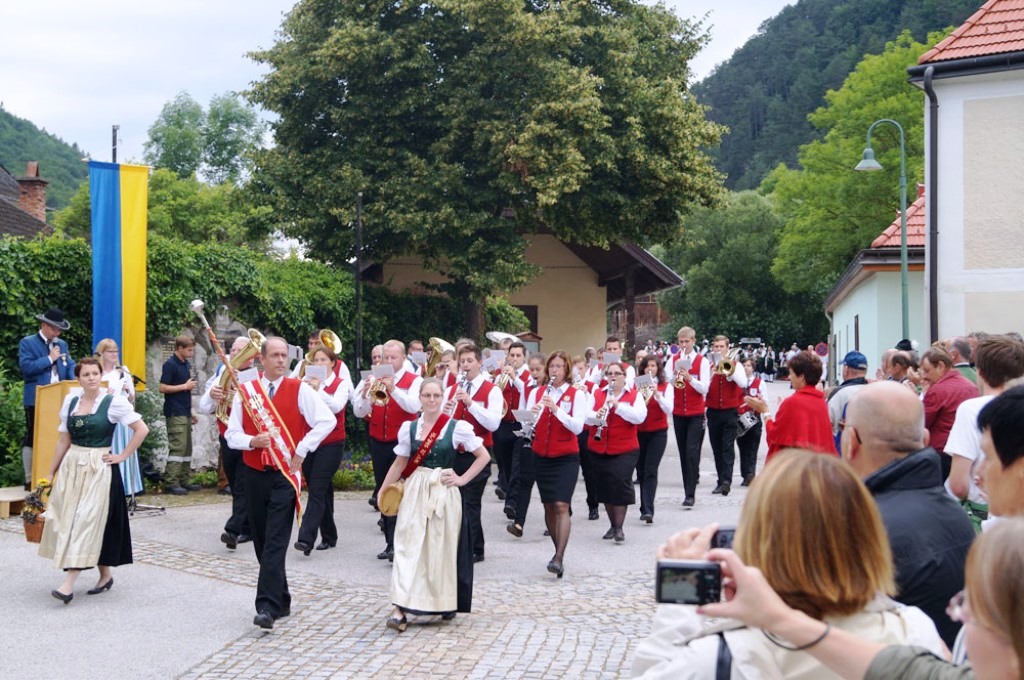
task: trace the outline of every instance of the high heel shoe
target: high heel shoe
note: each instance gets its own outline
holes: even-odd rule
[[[555,559],[551,559],[547,566],[547,571],[554,574],[559,578],[562,578],[564,573],[564,568],[561,562]]]
[[[97,585],[97,586],[87,591],[87,595],[93,595],[101,593],[110,590],[113,584],[113,579],[112,575],[107,582],[101,586]]]
[[[62,593],[58,590],[55,589],[51,591],[51,595],[55,598],[62,601],[66,605],[70,603],[74,597],[74,593],[66,594]]]
[[[387,619],[386,623],[386,627],[401,633],[407,629],[408,622],[407,617],[404,615],[400,618],[392,616]]]

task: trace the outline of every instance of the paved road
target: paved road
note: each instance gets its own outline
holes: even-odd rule
[[[486,561],[476,565],[473,613],[449,622],[415,618],[401,636],[385,629],[390,566],[374,557],[384,547],[365,493],[337,493],[336,514],[343,535],[336,549],[305,556],[292,550],[287,567],[293,597],[292,616],[267,633],[251,625],[257,568],[250,543],[230,552],[218,540],[227,509],[222,497],[205,496],[199,504],[170,507],[165,515],[133,517],[135,565],[116,569],[113,590],[96,597],[84,593],[94,583],[95,572],[83,574],[74,602],[66,607],[48,595],[61,577],[23,538],[19,519],[0,520],[0,610],[7,629],[0,651],[0,677],[7,678],[376,678],[613,678],[629,675],[635,646],[648,631],[653,609],[653,570],[655,549],[671,532],[712,521],[735,524],[746,492],[736,479],[731,496],[710,495],[714,482],[713,460],[706,441],[695,509],[681,509],[682,487],[677,449],[670,435],[652,525],[640,523],[635,505],[628,514],[623,545],[601,540],[608,520],[587,521],[581,481],[574,499],[575,517],[562,581],[544,571],[553,548],[542,532],[542,507],[535,497],[523,539],[507,534],[501,505],[489,487],[484,505]],[[770,387],[769,393],[787,394],[787,382]]]

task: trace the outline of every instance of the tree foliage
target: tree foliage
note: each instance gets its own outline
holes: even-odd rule
[[[813,113],[809,120],[824,137],[799,148],[799,170],[780,166],[765,180],[764,189],[773,191],[778,209],[786,224],[773,268],[774,275],[790,292],[815,292],[823,297],[856,253],[867,246],[899,213],[900,134],[894,125],[882,124],[874,129],[871,144],[884,171],[864,173],[853,170],[862,157],[867,129],[877,119],[894,119],[905,131],[908,202],[914,200],[913,184],[923,178],[923,119],[924,93],[907,83],[905,69],[945,34],[931,34],[928,45],[914,41],[908,31],[887,46],[882,54],[866,56],[838,90],[826,93],[827,104]]]
[[[623,238],[644,242],[674,237],[691,205],[714,203],[720,182],[704,150],[718,142],[720,132],[686,90],[687,62],[706,40],[700,26],[679,20],[661,6],[649,7],[633,0],[548,2],[515,0],[437,0],[419,3],[342,0],[303,0],[288,14],[276,45],[253,56],[271,70],[249,93],[253,101],[276,114],[275,147],[258,153],[256,186],[276,208],[275,218],[284,231],[309,243],[313,256],[340,263],[354,254],[352,225],[356,192],[365,193],[365,254],[378,261],[410,253],[448,279],[442,289],[460,301],[481,302],[493,291],[513,291],[536,273],[525,261],[525,235],[546,227],[565,240],[601,245]]]
[[[721,333],[733,339],[744,337],[761,337],[767,343],[783,347],[796,340],[803,345],[824,338],[826,330],[825,318],[816,304],[805,295],[786,294],[772,277],[771,266],[784,224],[773,210],[770,198],[749,191],[729,195],[724,206],[719,210],[700,209],[687,219],[682,238],[659,247],[657,254],[680,274],[686,283],[683,287],[661,294],[658,301],[671,315],[671,327],[692,326],[705,337]]]
[[[979,0],[801,0],[782,9],[779,14],[763,23],[758,33],[693,89],[702,103],[710,107],[712,119],[730,128],[714,155],[718,168],[727,175],[726,185],[733,189],[753,189],[778,163],[795,164],[797,148],[820,137],[820,131],[808,122],[807,116],[824,103],[824,92],[838,87],[864,55],[881,53],[884,44],[908,30],[917,41],[925,41],[927,33],[959,25],[981,6]]]
[[[21,176],[29,161],[38,161],[41,177],[49,181],[47,188],[47,208],[60,209],[66,206],[74,193],[87,176],[87,165],[81,161],[85,153],[75,144],[69,145],[59,138],[37,127],[32,123],[11,114],[0,107],[0,163],[14,176]]]

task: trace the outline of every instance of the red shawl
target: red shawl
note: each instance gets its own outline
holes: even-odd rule
[[[766,422],[766,429],[768,449],[766,463],[778,451],[789,448],[800,448],[822,453],[836,454],[830,418],[824,393],[813,386],[807,386],[798,390],[782,402],[774,419]]]

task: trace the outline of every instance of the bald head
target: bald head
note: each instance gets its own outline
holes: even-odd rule
[[[842,447],[843,453],[862,477],[898,458],[923,448],[926,444],[923,407],[918,397],[904,386],[891,381],[880,381],[861,387],[851,399],[847,409]]]

